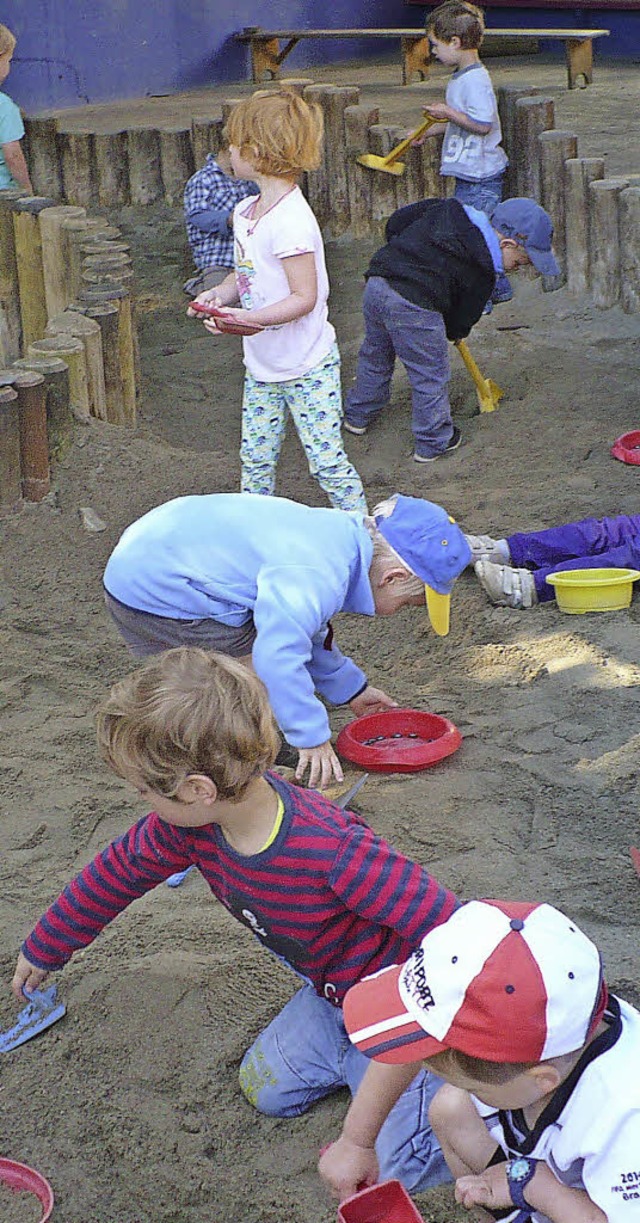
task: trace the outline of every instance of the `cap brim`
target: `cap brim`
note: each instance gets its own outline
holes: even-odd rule
[[[450,594],[441,594],[428,585],[425,585],[425,597],[430,623],[435,633],[440,636],[448,635],[450,624]]]
[[[371,977],[362,980],[347,992],[343,1005],[343,1020],[352,1043],[366,1056],[374,1060],[390,1064],[403,1064],[417,1062],[444,1051],[445,1046],[427,1033],[409,1014],[401,999],[398,988],[399,975],[403,966],[394,965]]]
[[[532,264],[539,273],[546,276],[560,276],[561,270],[552,251],[544,251],[527,246],[526,249]]]

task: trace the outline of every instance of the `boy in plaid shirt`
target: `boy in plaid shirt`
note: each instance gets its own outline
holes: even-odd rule
[[[204,165],[187,182],[184,194],[184,212],[187,235],[198,274],[185,283],[184,290],[192,297],[206,289],[216,287],[234,267],[233,248],[233,208],[245,197],[258,194],[258,189],[253,182],[235,178],[228,173],[230,166],[227,151],[208,155]]]

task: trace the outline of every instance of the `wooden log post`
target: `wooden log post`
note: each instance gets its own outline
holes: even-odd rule
[[[60,228],[60,239],[62,247],[62,260],[65,270],[66,284],[65,295],[70,303],[80,287],[81,259],[81,246],[93,231],[102,227],[104,223],[100,218],[84,217],[64,219]]]
[[[123,388],[120,365],[119,314],[118,306],[113,302],[105,302],[84,306],[87,318],[94,320],[100,327],[102,341],[106,407],[106,418],[110,423],[120,425],[129,423],[126,418],[124,405]]]
[[[44,376],[34,371],[24,370],[15,372],[14,386],[17,392],[22,496],[27,501],[40,502],[50,490],[49,454],[47,428],[47,390]]]
[[[196,168],[202,167],[210,153],[215,156],[224,146],[222,131],[223,127],[223,122],[220,116],[215,117],[203,116],[193,116],[191,124],[191,140],[194,163]]]
[[[316,170],[310,171],[307,175],[307,194],[309,203],[320,227],[323,231],[327,225],[331,214],[331,189],[328,170],[326,138],[325,136],[320,164]],[[339,87],[328,84],[315,84],[304,88],[304,100],[310,104],[320,106],[325,121],[329,95]]]
[[[565,184],[566,216],[565,221],[567,288],[572,295],[581,296],[589,290],[589,187],[590,183],[604,178],[604,158],[578,158],[565,160]]]
[[[441,154],[443,137],[439,136],[425,140],[424,144],[419,147],[422,159],[423,198],[445,198],[447,179],[440,174]]]
[[[90,414],[98,419],[107,420],[103,351],[100,325],[96,321],[70,309],[48,321],[46,334],[53,336],[61,334],[68,334],[81,340],[85,349]]]
[[[52,317],[65,309],[70,299],[70,290],[61,232],[62,223],[68,219],[77,219],[86,215],[84,207],[68,205],[46,209],[40,214],[39,221],[42,246],[42,255],[47,316]]]
[[[88,306],[113,305],[117,311],[117,367],[120,380],[120,394],[111,393],[111,404],[108,408],[108,418],[113,423],[134,426],[136,419],[136,399],[139,382],[139,349],[132,303],[130,295],[122,285],[102,285],[95,288],[81,291],[78,297],[81,303]],[[108,386],[108,376],[105,369],[105,385]],[[103,341],[103,352],[107,344]],[[110,414],[113,410],[114,415],[113,420]],[[112,327],[112,322],[106,325]]]
[[[350,220],[346,145],[346,136],[344,112],[347,106],[359,104],[359,89],[355,87],[342,87],[334,86],[323,95],[324,128],[323,155],[327,182],[329,186],[328,212],[326,230],[330,236],[337,237],[349,230]]]
[[[118,207],[130,203],[128,140],[127,132],[123,130],[109,132],[95,133],[94,140],[95,171],[98,203],[104,207]]]
[[[379,236],[384,234],[385,223],[396,208],[396,189],[394,176],[381,171],[367,170],[371,177],[371,231]],[[394,128],[381,124],[374,124],[369,129],[369,152],[382,157],[389,153],[394,144]]]
[[[44,378],[46,389],[47,431],[50,463],[60,460],[69,448],[73,435],[73,418],[70,405],[69,368],[66,362],[58,357],[21,358],[14,363],[14,370],[29,370],[39,374]]]
[[[79,339],[69,335],[62,334],[54,336],[48,336],[31,344],[28,351],[28,357],[56,357],[64,361],[69,367],[70,410],[84,419],[90,415],[90,407],[85,352],[83,342]]]
[[[58,132],[58,146],[62,169],[63,197],[67,204],[89,207],[97,200],[97,187],[94,142],[94,135],[91,130],[80,131]]]
[[[182,203],[185,185],[195,170],[195,166],[191,144],[191,127],[174,126],[161,128],[159,133],[161,172],[165,201],[170,207]]]
[[[20,456],[20,439],[17,401],[18,395],[14,386],[0,386],[0,512],[16,509],[20,505],[22,496]]]
[[[128,133],[128,154],[131,204],[145,206],[158,201],[163,197],[159,134],[157,130],[146,128],[131,128]]]
[[[517,194],[516,185],[516,139],[517,103],[520,98],[527,98],[537,95],[539,91],[535,88],[526,88],[513,84],[504,84],[495,91],[502,134],[502,145],[509,158],[509,163],[506,169],[503,186],[503,198],[508,198]]]
[[[624,313],[640,313],[640,186],[632,185],[621,191],[619,199],[620,243],[621,261],[621,302]]]
[[[565,131],[551,130],[542,133],[539,137],[541,197],[542,206],[550,215],[554,230],[553,245],[555,255],[564,279],[566,279],[566,203],[565,162],[571,158],[577,158],[578,142],[576,135]]]
[[[621,292],[621,275],[619,209],[619,195],[629,185],[626,178],[610,178],[592,182],[589,187],[589,240],[590,262],[589,275],[592,298],[597,308],[608,309],[618,302]]]
[[[47,313],[41,235],[38,216],[55,205],[55,201],[47,197],[36,196],[17,200],[13,208],[13,218],[16,260],[19,288],[23,351],[27,350],[30,344],[44,335],[47,319]]]
[[[541,133],[554,128],[554,104],[552,98],[527,96],[519,99],[516,103],[515,159],[516,195],[532,198],[539,202],[541,194],[540,171],[540,154],[538,138]]]
[[[62,169],[57,146],[57,122],[56,118],[30,117],[24,120],[28,149],[28,161],[30,176],[34,191],[39,195],[51,197],[57,203],[62,202],[63,194]]]
[[[13,206],[16,200],[23,197],[24,193],[20,190],[0,190],[0,364],[7,365],[19,357],[21,341],[20,303],[13,220]]]
[[[379,121],[379,112],[377,108],[371,108],[365,105],[350,105],[344,109],[345,135],[345,157],[347,168],[347,180],[351,234],[355,237],[362,237],[370,234],[371,190],[371,173],[357,162],[357,157],[367,149],[368,128]]]

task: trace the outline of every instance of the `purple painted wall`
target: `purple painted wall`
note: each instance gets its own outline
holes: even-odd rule
[[[260,25],[271,28],[345,28],[421,26],[423,11],[408,8],[402,0],[335,0],[329,9],[325,0],[234,0],[233,5],[222,0],[54,0],[5,0],[0,18],[19,39],[6,89],[28,115],[51,108],[176,92],[213,83],[246,79],[248,72],[248,49],[230,37],[243,26]],[[287,69],[293,73],[318,60],[323,62],[380,51],[380,43],[335,41],[301,44],[287,59]]]

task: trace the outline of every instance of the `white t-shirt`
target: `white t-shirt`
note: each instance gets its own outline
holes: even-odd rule
[[[244,362],[248,371],[259,381],[272,382],[287,381],[307,373],[326,357],[335,341],[335,330],[328,320],[329,285],[321,233],[315,216],[297,185],[255,223],[250,219],[256,202],[255,196],[242,201],[234,208],[234,259],[237,288],[243,308],[251,310],[274,304],[290,294],[283,260],[294,255],[313,253],[317,280],[317,298],[313,310],[302,317],[243,339]]]
[[[606,1216],[609,1223],[640,1223],[640,1014],[628,1004],[612,997],[605,1017],[612,1021],[607,1031],[590,1045],[591,1060],[586,1063],[571,1091],[571,1076],[560,1087],[538,1121],[531,1135],[523,1135],[519,1127],[522,1116],[520,1112],[497,1113],[479,1101],[474,1101],[491,1134],[510,1157],[523,1154],[545,1161],[562,1183],[572,1188],[583,1189]],[[532,1211],[533,1223],[549,1223],[545,1215]],[[592,1055],[599,1048],[603,1050],[596,1056]]]
[[[508,163],[507,155],[501,145],[502,134],[495,95],[489,74],[481,63],[476,63],[454,73],[447,86],[445,98],[448,105],[480,123],[491,123],[491,128],[486,135],[474,134],[449,121],[443,138],[440,173],[471,181],[490,178],[502,172]]]

